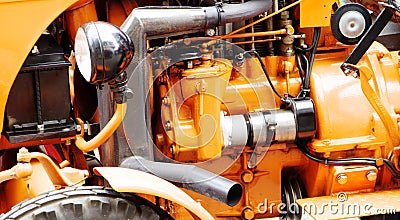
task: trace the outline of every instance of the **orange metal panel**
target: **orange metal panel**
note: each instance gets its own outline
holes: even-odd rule
[[[332,4],[336,1],[334,0],[303,0],[300,4],[300,27],[304,28],[305,27],[318,27],[329,26],[330,24],[330,18],[332,10]]]

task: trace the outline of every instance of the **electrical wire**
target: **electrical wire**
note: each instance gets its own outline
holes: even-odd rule
[[[304,84],[304,80],[306,73],[306,72],[309,67],[308,67],[309,65],[307,57],[302,53],[297,53],[296,56],[297,63],[299,71],[300,75],[299,73],[302,82],[302,86]],[[303,70],[303,65],[301,59],[303,59],[305,63],[305,67]]]
[[[377,167],[378,158],[352,158],[332,159],[328,159],[320,157],[317,156],[308,151],[306,146],[304,145],[298,144],[298,147],[301,152],[307,157],[312,160],[316,162],[325,164],[326,165],[369,165]],[[395,178],[400,179],[400,171],[396,169],[394,165],[391,161],[387,159],[383,159],[384,164],[389,170]]]
[[[300,58],[300,55],[298,54],[296,54],[296,59],[299,72],[299,74],[302,84],[304,83],[303,74],[304,71],[302,65]]]
[[[318,29],[316,30],[320,30],[316,32],[320,32],[318,33],[320,36],[320,33],[321,28],[319,27],[315,27],[317,28],[314,28],[314,32],[313,41],[311,46],[307,48],[303,48],[295,46],[295,49],[298,51],[303,52],[307,52],[311,51],[314,47],[317,47],[318,41],[315,41],[315,36],[316,38],[315,32],[316,34],[315,30]],[[319,36],[318,37],[319,39]]]
[[[280,93],[279,95],[279,93],[274,86],[270,78],[264,63],[262,60],[262,59],[258,52],[254,50],[249,50],[251,51],[245,51],[243,54],[243,55],[247,53],[254,53],[256,56],[258,60],[259,61],[263,71],[273,91],[282,101],[283,97]]]
[[[303,82],[302,86],[304,84],[305,78],[307,74],[307,72],[309,69],[309,62],[305,54],[301,54],[301,56],[303,59],[305,63],[305,70],[303,78]]]
[[[400,180],[400,171],[397,170],[395,166],[391,161],[387,159],[383,159],[384,164],[386,165],[391,172],[395,178],[399,178]]]
[[[297,96],[298,98],[302,97],[306,97],[309,96],[310,82],[312,67],[314,62],[316,50],[318,45],[319,40],[321,31],[321,27],[315,27],[314,30],[313,41],[311,47],[304,49],[303,48],[295,47],[297,52],[302,56],[304,60],[307,60],[307,67],[305,71],[304,81],[303,79],[302,87]],[[309,52],[309,54],[308,59],[305,54],[307,52]]]
[[[315,57],[316,50],[318,45],[318,43],[320,36],[321,31],[321,27],[318,27],[314,28],[314,36],[312,49],[311,49],[308,61],[309,64],[306,77],[305,78],[304,88],[307,89],[311,88],[310,87],[310,77],[314,61]]]

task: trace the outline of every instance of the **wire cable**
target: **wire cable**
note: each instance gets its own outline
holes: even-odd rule
[[[297,53],[296,56],[297,63],[299,71],[300,75],[299,73],[302,83],[302,85],[304,84],[304,80],[306,73],[307,70],[309,65],[307,57],[302,53]],[[303,68],[302,59],[304,60],[305,64],[305,68]]]
[[[247,53],[254,53],[256,56],[258,60],[259,61],[263,71],[273,91],[282,101],[283,97],[280,93],[279,95],[279,93],[274,86],[270,78],[264,63],[262,60],[262,59],[258,52],[254,50],[249,50],[251,51],[245,51],[243,54],[243,55]]]
[[[302,97],[306,97],[309,96],[310,84],[311,73],[313,64],[314,63],[315,55],[319,40],[321,32],[321,28],[317,26],[314,30],[313,41],[311,47],[305,49],[297,47],[296,48],[297,51],[304,59],[308,61],[307,66],[305,73],[304,79],[302,85],[302,87],[297,96],[298,98]],[[307,59],[305,53],[309,51],[309,55]]]
[[[319,157],[315,155],[308,151],[306,146],[304,145],[298,144],[298,147],[301,152],[307,157],[312,160],[316,162],[325,164],[326,165],[369,165],[377,167],[378,158],[350,158],[334,159],[330,159]],[[400,179],[400,171],[396,169],[394,165],[391,161],[387,159],[383,159],[384,164],[389,170],[395,178]]]
[[[320,27],[316,27],[315,29],[314,27],[314,33],[312,51],[311,49],[308,61],[309,64],[307,72],[305,79],[305,82],[303,87],[306,89],[309,89],[310,87],[310,77],[314,61],[315,57],[316,50],[318,45],[318,42],[320,37],[321,29]]]
[[[297,66],[298,66],[299,74],[302,84],[304,83],[303,75],[304,69],[303,71],[302,63],[300,57],[300,55],[298,54],[294,55],[296,56]]]

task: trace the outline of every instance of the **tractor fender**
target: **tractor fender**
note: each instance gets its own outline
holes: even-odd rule
[[[95,174],[103,176],[108,181],[110,185],[115,191],[120,192],[139,193],[157,196],[174,202],[184,207],[201,219],[214,219],[212,215],[208,211],[192,198],[178,187],[167,181],[156,176],[140,171],[127,168],[115,167],[96,167],[94,170]]]

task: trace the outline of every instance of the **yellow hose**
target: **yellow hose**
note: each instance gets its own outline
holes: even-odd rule
[[[78,148],[84,152],[88,152],[93,150],[100,146],[102,144],[112,135],[122,122],[126,113],[126,103],[121,103],[123,104],[117,104],[117,108],[116,111],[113,116],[103,129],[93,138],[89,141],[85,141],[83,136],[81,135],[77,135],[76,137],[75,144]]]

